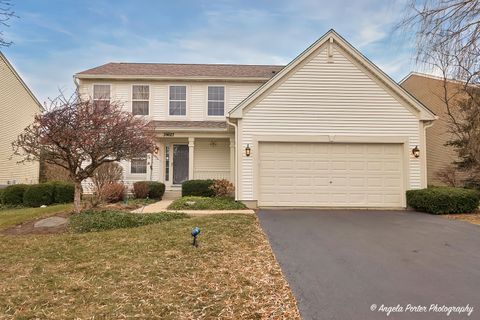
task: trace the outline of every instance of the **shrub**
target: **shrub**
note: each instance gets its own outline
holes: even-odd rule
[[[53,203],[68,203],[73,202],[74,198],[74,187],[73,183],[66,182],[62,181],[51,181],[46,183],[49,184],[53,186],[54,188],[54,199]]]
[[[478,209],[480,197],[478,191],[460,188],[446,187],[429,187],[431,188],[416,190],[409,190],[406,194],[408,207],[409,206],[417,210],[435,214],[444,214],[471,213]]]
[[[149,183],[146,181],[138,181],[133,184],[133,192],[135,196],[135,198],[147,198],[149,194]]]
[[[23,202],[26,206],[33,207],[39,207],[43,205],[49,205],[54,203],[54,196],[55,188],[54,184],[46,183],[42,183],[44,184],[40,184],[30,185],[25,191],[23,198]]]
[[[213,197],[215,195],[213,190],[209,187],[213,185],[214,181],[209,179],[210,180],[189,180],[182,183],[182,197],[189,196],[209,197]]]
[[[152,199],[157,199],[161,200],[165,192],[165,184],[159,182],[149,181],[148,184],[149,189],[148,193],[148,197]]]
[[[124,200],[125,192],[126,187],[121,183],[115,182],[116,183],[111,183],[103,185],[102,189],[100,191],[101,196],[101,200],[110,203],[115,203]]]
[[[247,208],[243,203],[235,201],[229,198],[214,198],[206,197],[186,196],[188,197],[183,197],[174,201],[169,205],[168,209],[173,210],[239,210]]]
[[[187,214],[181,213],[168,213],[170,212],[142,214],[122,212],[123,211],[94,211],[90,210],[71,216],[69,224],[69,228],[74,232],[87,232],[126,228],[132,228],[150,224],[179,219],[188,218]]]
[[[233,198],[235,189],[233,184],[229,181],[225,179],[221,179],[219,180],[213,180],[213,184],[209,187],[214,192],[214,196],[217,197],[224,197]]]
[[[11,185],[7,187],[3,190],[3,196],[2,194],[3,203],[6,205],[19,205],[23,204],[23,197],[25,192],[28,187],[28,185],[22,184],[17,184],[15,185]]]
[[[0,204],[3,204],[3,195],[4,189],[0,189]]]

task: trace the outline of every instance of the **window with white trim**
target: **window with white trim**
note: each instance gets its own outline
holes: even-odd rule
[[[185,116],[186,114],[186,86],[170,86],[169,91],[169,115],[174,116]]]
[[[225,88],[222,86],[209,86],[208,89],[208,116],[224,116],[225,94]]]
[[[149,86],[147,85],[133,85],[132,88],[132,114],[135,115],[149,115]]]
[[[131,173],[134,174],[146,174],[147,172],[147,156],[145,155],[143,156],[142,156],[134,158],[131,159]]]
[[[96,101],[110,101],[110,85],[108,84],[95,84],[93,87],[93,99]]]

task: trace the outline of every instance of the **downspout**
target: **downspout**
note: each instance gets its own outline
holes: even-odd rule
[[[79,85],[80,85],[78,81],[78,78],[75,76],[73,76],[73,81],[75,85],[75,88],[76,86],[75,92],[78,98],[79,92]]]
[[[237,171],[238,164],[237,166],[238,158],[238,127],[236,123],[230,122],[230,118],[228,116],[226,119],[227,123],[235,128],[235,147],[234,166],[235,186],[235,200],[238,200],[238,187],[239,183],[238,178],[238,169]]]
[[[425,170],[424,175],[425,186],[423,187],[428,187],[428,175],[427,170],[428,172],[427,155],[427,132],[426,134],[427,129],[434,125],[434,121],[438,119],[438,116],[435,116],[435,120],[433,120],[423,121],[423,137],[424,145],[423,147],[425,148],[423,157],[424,165]]]

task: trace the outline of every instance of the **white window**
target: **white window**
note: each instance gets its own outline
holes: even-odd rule
[[[132,114],[135,115],[149,115],[149,86],[147,85],[133,85],[132,90]]]
[[[93,96],[94,100],[99,101],[110,101],[110,85],[106,84],[95,84],[93,87]]]
[[[170,86],[169,93],[169,115],[174,116],[185,116],[186,114],[186,86]]]
[[[225,90],[223,86],[209,86],[208,89],[208,116],[223,116],[224,114],[224,98],[225,94],[224,90]]]
[[[145,155],[146,156],[142,156],[135,158],[131,159],[131,173],[134,174],[143,174],[147,173],[147,156]]]

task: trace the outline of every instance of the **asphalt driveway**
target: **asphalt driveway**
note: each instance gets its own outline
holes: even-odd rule
[[[276,257],[295,295],[303,319],[480,319],[480,227],[465,222],[448,220],[442,217],[419,213],[398,211],[298,210],[260,210],[258,214],[262,227],[268,236]],[[463,307],[467,306],[475,308],[469,317],[461,309],[453,310],[447,317],[448,307]],[[388,307],[397,309],[387,316]]]

